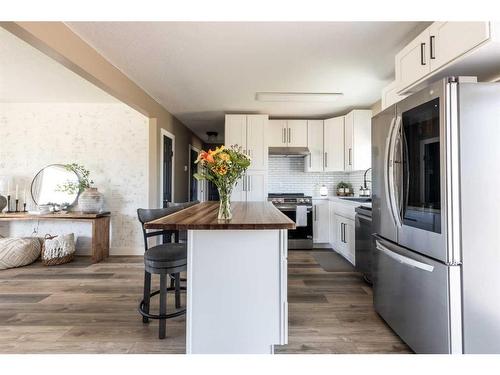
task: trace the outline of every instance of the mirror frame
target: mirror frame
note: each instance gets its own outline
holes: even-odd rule
[[[33,193],[33,184],[36,179],[40,173],[42,173],[45,169],[49,167],[56,166],[62,167],[66,169],[66,164],[65,164],[53,163],[55,164],[51,164],[47,165],[38,171],[33,178],[30,185],[30,192],[32,200],[35,204],[36,206],[40,206],[38,202],[36,201],[34,196]],[[67,207],[71,207],[75,205],[75,204],[78,200],[80,194],[80,190],[76,196],[74,201],[67,206]],[[80,183],[80,177],[77,172],[71,170],[77,177],[77,178]]]

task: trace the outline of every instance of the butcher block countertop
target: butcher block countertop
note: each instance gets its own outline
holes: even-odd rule
[[[232,220],[226,221],[219,221],[217,218],[219,206],[219,201],[209,201],[200,203],[169,215],[144,224],[146,229],[185,230],[240,230],[291,229],[295,229],[295,223],[280,211],[270,202],[235,202],[231,203]]]

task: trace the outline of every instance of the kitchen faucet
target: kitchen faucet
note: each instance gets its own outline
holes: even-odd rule
[[[366,170],[364,173],[363,182],[363,186],[360,187],[361,192],[360,196],[369,196],[371,195],[370,191],[367,186],[367,182],[370,182],[371,184],[371,181],[366,179],[367,172],[372,169],[371,167],[367,169]]]

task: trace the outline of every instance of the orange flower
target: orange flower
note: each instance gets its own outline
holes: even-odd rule
[[[214,161],[215,161],[213,157],[210,153],[203,151],[202,150],[199,154],[198,159],[197,157],[197,162],[201,161],[205,161],[209,163],[214,163]]]

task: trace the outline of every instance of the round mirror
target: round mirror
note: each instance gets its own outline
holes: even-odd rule
[[[31,184],[31,192],[33,200],[37,205],[58,205],[62,207],[74,205],[78,197],[80,180],[76,172],[64,165],[54,164],[46,167],[39,171],[34,178]]]

